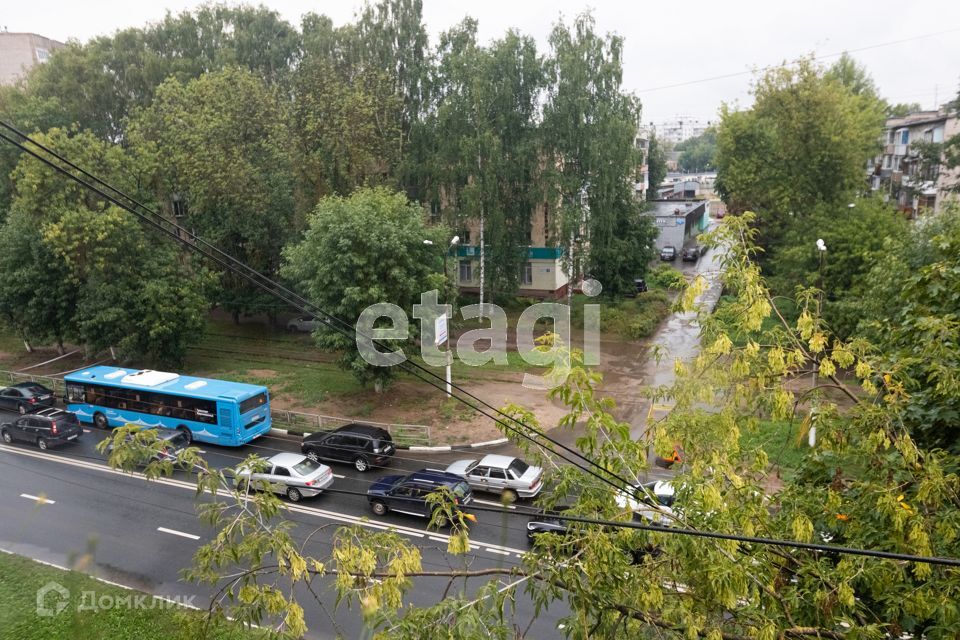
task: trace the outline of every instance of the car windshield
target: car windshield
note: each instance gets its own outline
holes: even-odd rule
[[[45,388],[38,386],[30,386],[26,387],[22,387],[23,390],[28,391],[32,394],[41,395],[47,393],[47,391]]]
[[[529,465],[522,460],[516,457],[511,463],[508,468],[514,475],[518,478],[522,477],[525,472],[529,469]]]
[[[167,440],[170,446],[177,448],[186,448],[189,444],[186,436],[182,433],[178,433],[173,436]]]
[[[465,497],[470,491],[469,485],[465,482],[459,482],[452,487],[452,491],[455,496],[461,498]]]
[[[320,464],[308,459],[304,459],[301,463],[294,465],[293,470],[301,476],[308,476],[313,474],[320,468]]]

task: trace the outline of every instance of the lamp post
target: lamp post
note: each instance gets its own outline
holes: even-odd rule
[[[818,266],[818,316],[822,315],[823,297],[823,281],[822,270],[824,258],[827,248],[823,239],[817,239],[816,244],[819,259]],[[812,411],[811,424],[808,436],[808,444],[811,448],[815,446],[816,442],[816,431],[817,407],[815,405]],[[819,363],[819,357],[815,355],[813,377],[813,389],[815,390],[818,385]],[[814,399],[815,404],[817,399]]]

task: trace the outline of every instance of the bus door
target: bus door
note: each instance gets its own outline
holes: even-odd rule
[[[234,416],[236,404],[228,402],[218,402],[217,407],[218,425],[220,428],[220,436],[224,442],[237,443],[238,437],[236,421]]]

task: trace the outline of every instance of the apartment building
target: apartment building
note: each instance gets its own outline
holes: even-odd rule
[[[14,33],[5,31],[0,33],[0,85],[13,85],[27,73],[32,67],[46,62],[54,50],[64,47],[63,43],[33,33]]]
[[[868,163],[867,172],[871,190],[882,192],[895,202],[898,209],[912,218],[920,215],[925,211],[938,212],[945,200],[956,196],[948,191],[948,186],[960,181],[957,169],[947,170],[936,162],[924,161],[920,153],[921,143],[941,143],[960,133],[960,120],[955,112],[943,108],[936,110],[922,111],[887,119],[881,142],[883,151]]]

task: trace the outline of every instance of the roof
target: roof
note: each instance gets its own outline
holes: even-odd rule
[[[449,483],[454,484],[463,481],[463,477],[440,470],[427,469],[423,469],[410,474],[406,478],[407,480],[434,483]]]
[[[306,459],[301,453],[282,452],[273,456],[268,459],[268,462],[275,465],[286,466],[292,466],[300,463]]]
[[[479,463],[487,466],[505,468],[509,466],[516,457],[494,454],[488,454],[481,459]]]
[[[241,400],[267,391],[267,387],[236,382],[196,377],[149,370],[123,369],[112,366],[94,366],[64,376],[65,382],[95,382],[99,384],[129,388],[140,388],[198,398],[218,398],[236,400]]]
[[[375,426],[362,423],[349,423],[334,430],[332,433],[338,433],[346,431],[350,433],[363,434],[381,438],[385,433],[389,437],[389,432],[385,429]]]

